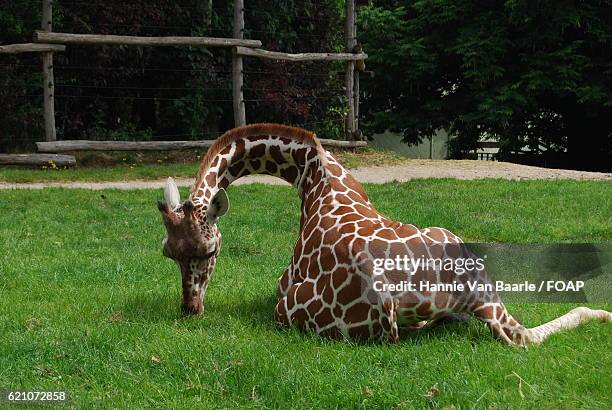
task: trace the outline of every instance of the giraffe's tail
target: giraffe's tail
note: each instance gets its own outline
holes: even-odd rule
[[[556,319],[536,327],[527,329],[526,336],[526,343],[539,344],[541,343],[552,334],[568,329],[572,329],[583,323],[593,320],[599,320],[605,322],[612,322],[612,313],[604,310],[595,310],[585,307],[578,307],[563,315]]]

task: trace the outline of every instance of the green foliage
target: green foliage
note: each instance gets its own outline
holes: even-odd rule
[[[4,0],[0,8],[0,26],[1,42],[7,44],[18,42],[25,37],[30,37],[33,29],[40,29],[41,2],[37,0]]]
[[[372,130],[389,129],[402,132],[407,142],[416,143],[431,135],[439,128],[445,128],[458,135],[454,148],[461,150],[473,149],[480,137],[492,137],[501,141],[503,153],[526,147],[549,154],[566,151],[576,160],[587,152],[589,162],[602,164],[612,151],[612,62],[609,56],[612,48],[612,3],[608,1],[569,2],[512,0],[503,2],[476,2],[452,0],[376,1],[359,12],[360,38],[370,57],[366,63],[377,75],[372,79],[364,79],[365,97],[362,109]]]
[[[247,106],[247,121],[278,122],[303,126],[310,129],[327,138],[336,138],[344,135],[344,125],[343,118],[339,117],[338,108],[342,104],[343,86],[343,66],[335,62],[305,62],[301,63],[274,61],[259,59],[244,59],[246,76],[244,93]],[[339,51],[343,46],[343,12],[338,0],[308,1],[280,1],[274,4],[267,2],[248,3],[246,13],[246,32],[248,37],[261,39],[264,49],[289,52],[328,52]],[[259,72],[263,75],[253,74]]]
[[[233,127],[231,68],[231,51],[227,49],[208,49],[200,47],[167,47],[75,46],[54,55],[56,123],[59,139],[105,138],[138,139],[142,137],[172,140],[214,138],[222,131]],[[114,0],[102,2],[55,2],[53,28],[60,32],[154,36],[170,35],[232,37],[233,2],[189,0],[178,2],[163,0],[125,2]],[[286,64],[245,58],[245,96],[249,121],[272,121],[312,126],[317,131],[327,131],[332,123],[342,126],[341,122],[327,115],[334,115],[342,80],[333,64]],[[245,38],[260,38],[266,48],[291,52],[333,50],[342,45],[342,26],[338,0],[315,1],[256,0],[248,3],[245,12]],[[8,57],[2,56],[0,62],[0,104],[7,115],[0,115],[0,151],[32,148],[32,142],[43,139],[41,72],[39,55],[19,55]],[[40,1],[17,0],[0,7],[0,43],[30,42],[33,31],[40,28]],[[332,129],[334,135],[342,134],[336,127]]]
[[[134,124],[129,123],[120,127],[112,129],[106,128],[101,124],[89,128],[85,139],[92,140],[130,141],[146,141],[151,140],[151,129],[137,130]]]

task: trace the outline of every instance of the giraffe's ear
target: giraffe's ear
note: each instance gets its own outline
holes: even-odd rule
[[[207,210],[207,219],[212,222],[216,222],[216,220],[222,216],[228,211],[229,207],[229,199],[225,190],[224,189],[220,189],[211,200]]]
[[[166,182],[165,186],[164,195],[166,204],[167,203],[171,210],[174,210],[180,203],[180,196],[178,188],[173,178],[169,177]]]

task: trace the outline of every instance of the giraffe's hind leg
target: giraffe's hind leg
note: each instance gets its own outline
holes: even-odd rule
[[[511,345],[523,346],[542,343],[546,338],[553,334],[563,330],[575,328],[582,323],[592,320],[600,320],[606,322],[612,322],[612,313],[602,310],[594,310],[584,307],[580,307],[576,308],[564,315],[545,324],[532,328],[527,328],[519,323],[510,315],[505,307],[502,303],[483,303],[472,306],[471,311],[478,319],[488,324],[495,335],[504,342]]]
[[[474,305],[470,309],[474,316],[488,325],[491,330],[496,337],[503,342],[510,345],[524,346],[527,342],[528,336],[528,330],[509,315],[505,307],[502,303],[479,303]]]
[[[538,344],[544,341],[550,335],[566,329],[572,329],[585,322],[593,320],[599,320],[605,322],[612,322],[612,313],[604,310],[595,310],[585,307],[577,307],[564,315],[545,324],[529,329],[529,342],[531,343]]]

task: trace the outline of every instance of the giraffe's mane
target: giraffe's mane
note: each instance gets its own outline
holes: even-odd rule
[[[193,193],[201,185],[205,174],[210,167],[215,157],[229,145],[240,139],[255,136],[269,136],[282,137],[297,141],[301,143],[305,143],[317,148],[318,152],[324,152],[320,143],[315,133],[301,128],[279,124],[265,123],[257,123],[243,126],[229,130],[219,137],[215,141],[207,151],[201,162],[196,178],[196,182],[192,191]]]

